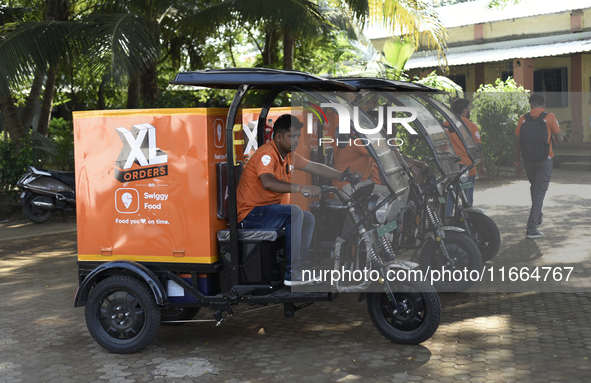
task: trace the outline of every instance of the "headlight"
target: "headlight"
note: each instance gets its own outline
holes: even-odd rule
[[[390,204],[386,203],[380,207],[375,213],[376,219],[378,223],[382,224],[386,222],[388,217],[389,205]],[[385,198],[384,196],[380,196],[377,201],[378,206]]]
[[[463,172],[465,173],[462,173],[460,177],[460,181],[461,183],[465,183],[467,182],[469,177],[468,172]]]
[[[437,184],[437,189],[440,196],[443,195],[445,195],[444,191],[444,187],[443,186],[444,182],[441,182]]]

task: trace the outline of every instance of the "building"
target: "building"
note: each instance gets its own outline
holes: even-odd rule
[[[547,110],[555,113],[563,130],[569,132],[569,145],[591,145],[591,2],[587,0],[521,0],[517,5],[508,4],[504,9],[490,10],[486,8],[487,1],[476,1],[438,8],[439,15],[449,34],[447,59],[449,71],[446,75],[456,82],[467,92],[474,92],[483,84],[493,84],[497,78],[506,79],[509,75],[530,91],[545,93]],[[416,51],[406,65],[411,77],[424,77],[437,68],[442,75],[436,55],[433,51]],[[374,46],[381,50],[389,37],[386,32],[374,29],[368,33]]]

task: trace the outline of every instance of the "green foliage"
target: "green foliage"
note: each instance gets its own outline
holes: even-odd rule
[[[429,75],[419,80],[415,76],[415,82],[424,85],[428,86],[445,91],[449,93],[454,97],[463,97],[463,92],[461,87],[455,83],[450,79],[444,76],[438,76],[434,70]]]
[[[529,111],[528,97],[527,92],[522,86],[518,86],[513,79],[509,78],[504,82],[498,78],[494,85],[481,85],[474,97],[471,117],[480,128],[485,162],[489,170],[488,175],[498,175],[500,165],[511,165],[514,160],[514,151],[515,131],[519,117]]]
[[[28,165],[32,164],[32,151],[30,147],[28,137],[22,140],[20,149],[17,149],[17,146],[15,142],[11,140],[3,140],[0,136],[0,193],[7,193],[15,197],[18,192],[15,188],[17,182],[26,171]]]
[[[31,133],[31,145],[33,162],[42,168],[70,171],[74,171],[74,154],[73,135],[71,123],[61,118],[52,118],[48,130],[48,138],[36,132]]]

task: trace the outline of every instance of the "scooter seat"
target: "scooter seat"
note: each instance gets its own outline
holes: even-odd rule
[[[258,242],[267,241],[272,242],[283,236],[284,236],[284,228],[279,228],[277,229],[238,229],[238,240],[242,242]],[[230,230],[220,230],[217,234],[218,241],[221,243],[228,242],[230,241]]]
[[[53,177],[59,180],[67,185],[73,189],[74,189],[75,183],[75,172],[70,172],[51,170],[47,170],[52,176]]]

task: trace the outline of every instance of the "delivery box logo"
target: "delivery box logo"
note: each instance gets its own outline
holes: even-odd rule
[[[116,210],[120,213],[127,214],[136,213],[139,209],[139,194],[137,190],[132,188],[122,188],[115,191],[115,202]]]
[[[157,147],[156,138],[156,127],[147,123],[133,125],[130,130],[122,127],[116,128],[117,133],[122,141],[124,145],[116,162],[115,173],[115,178],[122,183],[157,177],[166,176],[168,173],[168,155]]]

